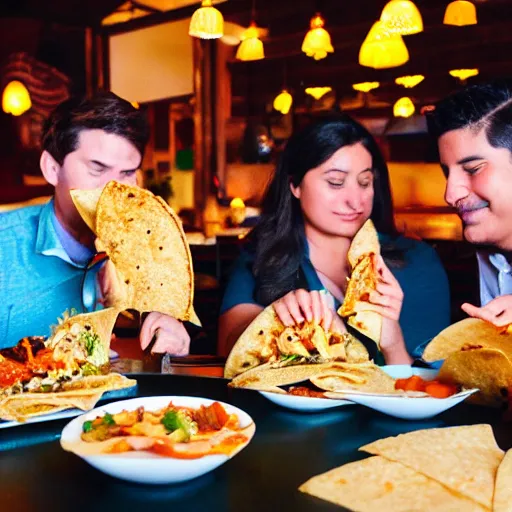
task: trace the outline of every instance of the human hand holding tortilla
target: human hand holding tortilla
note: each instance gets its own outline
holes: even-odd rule
[[[504,295],[491,300],[489,303],[482,307],[477,307],[468,303],[464,303],[461,307],[462,310],[472,317],[486,321],[492,324],[501,330],[512,333],[512,295]]]
[[[347,331],[341,319],[328,305],[326,296],[318,291],[309,291],[302,289],[297,290],[293,290],[273,303],[274,310],[283,324],[288,327],[305,322],[313,322],[327,330],[341,333]]]
[[[140,333],[140,341],[142,349],[145,350],[149,345],[155,335],[157,339],[151,351],[154,353],[167,353],[179,357],[188,355],[190,346],[190,337],[186,330],[181,322],[167,315],[155,312],[148,315],[144,321]]]

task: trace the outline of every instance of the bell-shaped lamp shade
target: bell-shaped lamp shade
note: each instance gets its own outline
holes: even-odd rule
[[[378,88],[380,86],[380,82],[360,82],[362,83],[358,83],[352,84],[352,88],[357,91],[367,93],[374,89]]]
[[[476,68],[472,69],[454,69],[449,71],[450,75],[457,78],[463,82],[469,78],[475,76],[479,75],[479,70]]]
[[[375,22],[361,46],[359,54],[359,63],[360,65],[377,69],[382,69],[396,67],[405,64],[409,59],[409,53],[401,34],[393,34],[389,32],[381,21]]]
[[[412,88],[414,87],[423,81],[425,77],[422,75],[408,75],[406,76],[402,76],[395,79],[395,83],[402,86],[406,88]]]
[[[236,58],[243,61],[251,61],[264,59],[264,50],[263,43],[259,38],[259,33],[256,25],[253,21],[250,26],[245,30],[241,37],[241,41],[236,54]]]
[[[189,35],[195,37],[203,39],[217,39],[223,36],[223,29],[224,21],[221,12],[212,6],[212,0],[203,0],[200,8],[194,12],[189,25]]]
[[[390,0],[385,6],[381,14],[380,21],[382,21],[391,32],[402,35],[408,35],[418,33],[423,31],[423,21],[420,12],[414,3],[410,0]]]
[[[328,53],[333,53],[334,49],[332,45],[330,35],[324,28],[324,20],[320,14],[316,14],[311,20],[310,24],[310,28],[305,37],[301,49],[308,57],[312,57],[316,60],[320,60],[326,57]]]
[[[317,100],[321,99],[324,95],[331,91],[332,91],[332,87],[328,86],[324,86],[326,87],[309,87],[305,89],[306,94],[310,95],[311,96],[315,99]]]
[[[412,116],[415,111],[415,107],[412,101],[409,97],[402,97],[394,104],[393,109],[393,115],[396,117],[402,117],[406,118]]]
[[[285,115],[289,113],[293,102],[293,99],[290,93],[285,89],[274,99],[273,105],[274,109],[280,112]]]
[[[4,112],[16,116],[20,116],[31,108],[32,104],[29,92],[22,82],[15,80],[8,83],[3,92],[2,99],[2,108]]]
[[[477,24],[477,18],[476,7],[472,2],[465,0],[456,0],[447,5],[443,23],[447,25],[462,26]]]

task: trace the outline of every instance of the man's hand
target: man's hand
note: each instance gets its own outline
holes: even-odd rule
[[[140,339],[141,347],[144,351],[148,347],[154,336],[158,337],[152,349],[152,353],[168,353],[174,356],[185,356],[189,354],[190,344],[190,337],[182,323],[174,318],[157,312],[152,312],[145,319],[140,332]]]
[[[505,331],[509,325],[512,324],[512,295],[504,295],[491,300],[489,303],[482,307],[477,307],[468,303],[465,303],[461,306],[462,310],[472,317],[481,319],[486,321]]]

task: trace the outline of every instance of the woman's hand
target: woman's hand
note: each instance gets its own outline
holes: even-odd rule
[[[298,289],[290,292],[273,303],[274,309],[282,323],[286,326],[290,326],[302,323],[303,321],[314,322],[322,326],[326,331],[345,332],[346,328],[342,320],[333,309],[333,305],[329,305],[327,296],[317,291],[309,291],[302,289]]]
[[[145,319],[140,332],[140,341],[141,347],[144,351],[149,345],[155,335],[157,339],[152,349],[152,353],[168,353],[174,356],[185,356],[189,354],[190,344],[190,337],[182,323],[174,318],[157,312],[152,312]]]
[[[509,325],[512,324],[512,295],[503,295],[492,300],[483,307],[479,307],[466,303],[461,306],[462,310],[472,317],[481,319],[488,322],[501,329],[506,330]]]

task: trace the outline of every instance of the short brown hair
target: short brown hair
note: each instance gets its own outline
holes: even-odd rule
[[[42,136],[42,149],[48,151],[61,166],[66,156],[77,149],[80,132],[84,130],[98,129],[124,138],[135,146],[142,156],[149,138],[149,128],[145,114],[132,106],[129,102],[110,92],[98,93],[91,98],[79,97],[73,97],[60,104],[51,114],[44,124]]]

